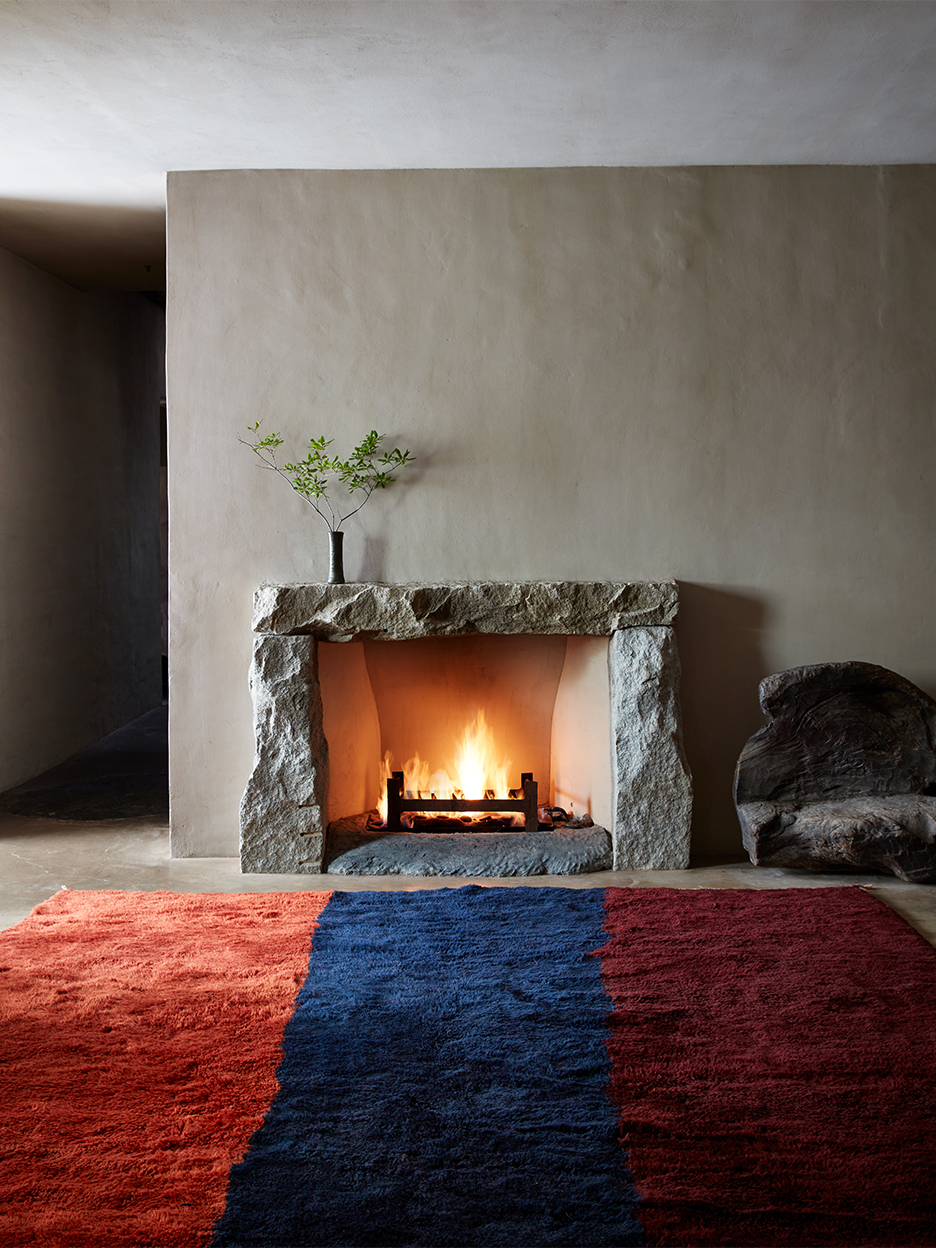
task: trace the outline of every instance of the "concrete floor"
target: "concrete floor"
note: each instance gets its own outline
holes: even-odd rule
[[[931,943],[936,945],[936,886],[908,884],[886,875],[819,874],[755,867],[745,861],[713,863],[678,871],[636,871],[499,879],[492,878],[342,877],[323,875],[241,875],[237,858],[170,859],[168,825],[160,818],[102,820],[96,823],[78,823],[0,813],[0,929],[10,927],[60,888],[193,892],[280,892],[339,888],[343,891],[433,889],[474,883],[487,886],[586,888],[590,887],[769,888],[861,886],[906,918]],[[64,780],[123,771],[160,771],[165,755],[164,709],[153,713],[21,788],[33,789]]]

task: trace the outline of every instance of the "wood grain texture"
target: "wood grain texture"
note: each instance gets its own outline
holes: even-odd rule
[[[936,702],[915,685],[885,668],[859,661],[798,667],[767,678],[760,685],[760,704],[769,722],[747,742],[736,767],[734,795],[746,850],[755,864],[823,870],[831,869],[882,870],[912,882],[936,880]]]

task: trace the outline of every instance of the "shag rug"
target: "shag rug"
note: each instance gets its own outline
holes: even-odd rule
[[[731,890],[468,888],[429,891],[220,895],[61,891],[0,938],[0,1244],[109,1248],[356,1246],[733,1245],[934,1245],[936,1233],[936,952],[896,915],[858,888]]]

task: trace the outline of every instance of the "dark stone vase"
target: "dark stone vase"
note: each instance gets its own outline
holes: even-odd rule
[[[329,530],[329,569],[328,584],[345,584],[345,579],[343,565],[343,532]]]

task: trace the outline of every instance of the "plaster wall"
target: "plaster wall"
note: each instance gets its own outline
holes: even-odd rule
[[[159,436],[158,407],[162,387],[163,335],[161,310],[139,295],[84,294],[0,249],[0,453],[4,486],[0,492],[0,689],[0,791],[31,778],[160,702],[158,543]]]
[[[184,856],[236,854],[238,802],[251,768],[251,591],[261,582],[324,580],[328,569],[324,525],[236,439],[255,421],[286,436],[290,456],[321,432],[345,449],[375,426],[419,457],[402,482],[374,499],[347,527],[345,572],[352,580],[537,579],[681,580],[680,644],[686,748],[694,776],[696,853],[741,852],[730,795],[731,770],[746,738],[762,723],[755,692],[761,676],[798,664],[849,658],[882,663],[935,693],[936,534],[930,474],[936,382],[931,363],[936,317],[936,173],[932,168],[742,168],[369,171],[254,171],[177,173],[169,178],[169,411],[173,853]]]

